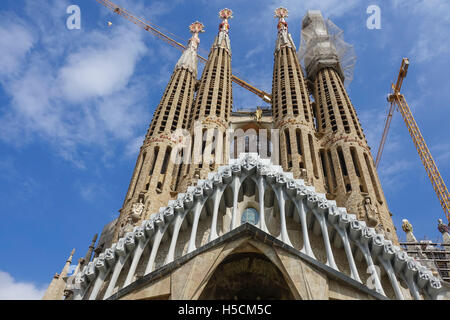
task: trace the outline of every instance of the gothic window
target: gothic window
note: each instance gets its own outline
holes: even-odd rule
[[[248,223],[255,225],[259,222],[259,215],[257,210],[253,208],[248,208],[244,210],[244,211],[241,218],[241,224]]]

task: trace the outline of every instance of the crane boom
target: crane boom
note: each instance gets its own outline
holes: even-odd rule
[[[390,106],[383,133],[380,143],[377,155],[375,165],[377,169],[379,164],[381,157],[383,151],[387,136],[395,109],[395,104],[393,98],[392,100],[393,95],[388,95],[388,101],[390,102]],[[406,77],[409,64],[409,60],[406,58],[404,58],[400,69],[395,87],[393,87],[394,94],[400,92],[401,87],[403,83],[403,79]]]
[[[403,81],[406,76],[409,64],[409,60],[404,58],[401,66],[396,85],[392,84],[393,93],[389,95],[388,100],[391,104],[385,127],[376,159],[376,166],[378,166],[384,146],[395,106],[396,104],[403,118],[424,166],[428,176],[437,195],[448,221],[450,222],[450,195],[434,160],[419,129],[419,128],[404,97],[400,92]]]
[[[437,195],[440,203],[449,222],[450,222],[450,194],[441,176],[434,160],[428,148],[406,101],[402,94],[398,94],[396,97],[396,102],[399,106],[399,110],[402,115],[417,150],[430,180]]]
[[[379,164],[381,157],[383,151],[387,136],[395,109],[395,105],[393,101],[392,101],[390,105],[388,116],[387,116],[385,125],[382,137],[376,158],[375,165],[377,169]]]
[[[122,8],[115,4],[111,1],[107,0],[95,0],[114,12],[122,16],[131,22],[144,29],[154,35],[160,39],[177,48],[183,50],[185,49],[185,46],[158,30],[157,26],[147,21],[145,21],[136,17],[125,9]],[[272,98],[270,94],[251,85],[245,81],[239,78],[232,74],[232,81],[246,89],[255,94],[261,98],[266,102],[270,103]],[[207,59],[199,55],[197,55],[201,62],[206,63]]]

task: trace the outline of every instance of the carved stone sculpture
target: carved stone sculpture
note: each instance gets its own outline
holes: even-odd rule
[[[438,219],[438,228],[439,232],[443,233],[441,234],[448,233],[449,233],[449,229],[448,225],[445,225],[442,220],[443,219]]]
[[[133,230],[133,219],[131,215],[129,215],[127,221],[127,222],[124,226],[120,228],[119,234],[119,238],[121,238],[125,236],[128,232],[132,232]]]
[[[131,216],[133,221],[135,222],[140,220],[142,216],[142,214],[144,210],[145,205],[143,204],[143,200],[141,197],[139,201],[140,202],[133,204],[132,208],[132,212]]]
[[[262,120],[262,110],[258,105],[257,109],[254,114],[255,118],[255,119],[257,122],[261,122]]]
[[[412,226],[407,219],[403,219],[402,222],[402,228],[405,233],[412,232],[413,232],[413,228]]]
[[[377,218],[376,218],[378,214],[378,210],[377,206],[373,204],[370,197],[366,196],[364,199],[363,204],[364,211],[366,220],[367,220],[367,224],[369,227],[373,227],[377,226],[378,222]]]

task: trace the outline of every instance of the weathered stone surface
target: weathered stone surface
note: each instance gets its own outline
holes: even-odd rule
[[[292,281],[299,293],[301,299],[306,300],[328,300],[328,278],[323,273],[312,267],[297,257],[285,252],[281,249],[277,249],[275,250],[281,262],[287,275]]]
[[[372,300],[373,298],[364,293],[362,293],[338,281],[331,279],[330,279],[328,283],[329,283],[329,299],[332,300]]]
[[[159,299],[164,299],[171,294],[171,276],[169,275],[161,279],[144,287],[130,293],[119,299],[121,300],[136,300]]]

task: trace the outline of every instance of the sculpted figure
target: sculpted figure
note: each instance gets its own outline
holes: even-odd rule
[[[140,198],[138,203],[133,204],[132,208],[132,212],[131,216],[133,221],[137,221],[141,218],[145,205],[143,204],[143,200],[144,199]]]
[[[442,220],[443,219],[438,219],[438,227],[439,233],[440,231],[443,235],[445,233],[449,233],[449,226],[444,224]]]
[[[257,122],[261,122],[262,118],[262,109],[258,106],[256,111],[255,112],[255,119]]]
[[[443,243],[448,244],[450,244],[449,225],[445,225],[442,220],[443,219],[439,219],[438,222],[438,229],[441,233],[443,238]],[[450,251],[450,246],[447,246],[445,247],[446,251]]]
[[[412,226],[407,219],[403,219],[402,222],[402,228],[405,233],[412,232],[413,232],[413,228]]]
[[[366,220],[369,227],[375,227],[378,223],[377,217],[378,211],[378,207],[377,209],[376,205],[372,204],[371,198],[368,196],[366,196],[363,203],[363,206]]]

